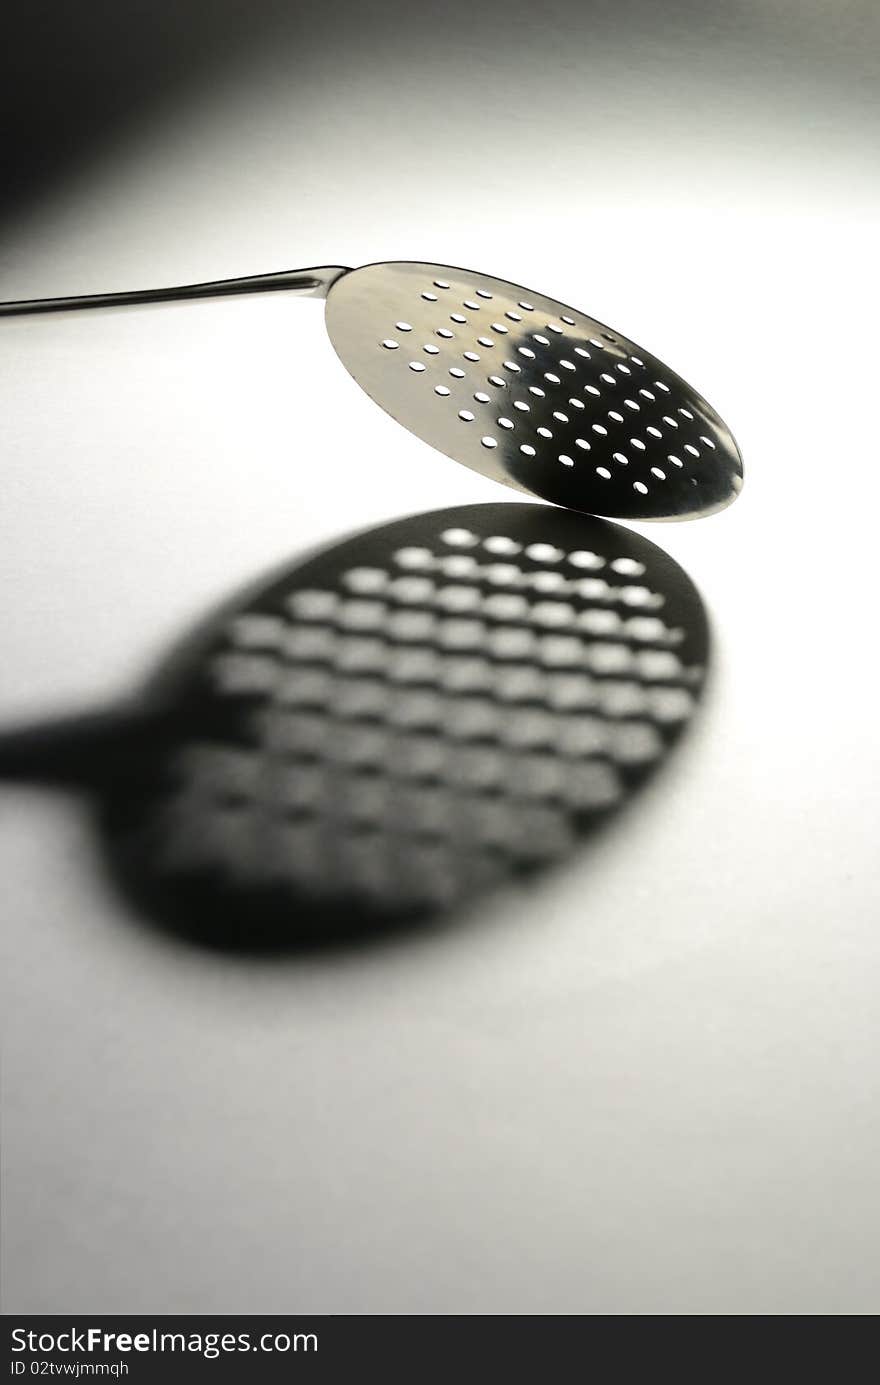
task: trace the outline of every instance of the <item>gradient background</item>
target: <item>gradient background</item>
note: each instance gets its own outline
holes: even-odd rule
[[[704,1314],[874,1314],[880,1285],[877,963],[878,959],[877,386],[880,10],[872,0],[702,0],[421,5],[132,1],[78,6],[32,3],[13,21],[3,99],[9,141],[0,298],[132,288],[324,263],[416,258],[480,268],[574,303],[657,351],[729,420],[746,456],[746,492],[734,509],[702,523],[645,530],[689,569],[716,622],[716,674],[704,715],[671,766],[603,839],[540,884],[484,902],[448,929],[339,956],[244,964],[172,944],[128,919],[100,872],[82,803],[33,789],[2,793],[5,1023],[5,1311]],[[416,510],[509,496],[406,436],[344,375],[323,332],[320,304],[275,297],[2,322],[4,647],[0,709],[5,720],[103,704],[131,688],[183,627],[241,583],[315,542]]]

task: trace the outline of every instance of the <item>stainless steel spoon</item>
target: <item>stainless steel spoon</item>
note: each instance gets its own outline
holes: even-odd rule
[[[415,435],[460,463],[516,489],[572,510],[643,521],[703,517],[728,505],[742,488],[742,459],[733,435],[713,408],[682,379],[644,349],[581,311],[507,281],[473,271],[434,264],[392,261],[351,269],[333,266],[167,289],[0,304],[0,316],[281,290],[326,298],[326,326],[335,350],[351,375],[377,404]]]

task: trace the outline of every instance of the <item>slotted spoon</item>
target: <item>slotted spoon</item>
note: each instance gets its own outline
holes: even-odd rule
[[[640,520],[671,520],[705,516],[728,505],[742,489],[742,460],[732,433],[712,407],[683,380],[643,348],[580,311],[502,279],[438,264],[392,261],[351,269],[334,266],[175,288],[0,304],[0,316],[281,290],[326,298],[326,325],[333,346],[349,373],[374,401],[412,433],[455,460],[495,480],[558,505],[587,513]]]

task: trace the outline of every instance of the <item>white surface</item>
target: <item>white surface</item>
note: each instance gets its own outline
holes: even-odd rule
[[[593,144],[562,105],[555,141],[534,132],[462,177],[461,147],[471,115],[446,108],[428,175],[411,123],[392,116],[375,70],[346,107],[326,101],[302,145],[283,139],[290,97],[281,81],[219,89],[143,131],[11,228],[0,297],[137,286],[321,263],[409,257],[472,265],[560,295],[642,341],[702,390],[733,427],[746,457],[746,490],[731,511],[705,522],[646,530],[690,571],[711,607],[717,655],[706,711],[674,761],[610,832],[549,879],[485,903],[446,929],[344,956],[245,964],[173,945],[129,920],[101,876],[81,803],[38,790],[4,791],[2,862],[8,1017],[5,1068],[5,1311],[853,1314],[876,1312],[880,1285],[877,1086],[878,826],[876,320],[877,205],[868,142],[845,99],[808,140],[809,82],[767,140],[761,104],[717,118],[711,157],[668,89],[657,120],[607,117]],[[364,398],[335,361],[316,305],[279,297],[3,322],[4,719],[112,701],[216,598],[304,547],[397,514],[509,495],[411,440]],[[508,55],[482,114],[499,117]],[[381,160],[358,152],[363,129],[380,145]]]

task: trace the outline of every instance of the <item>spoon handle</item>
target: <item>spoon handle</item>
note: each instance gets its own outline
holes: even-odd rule
[[[4,302],[0,303],[0,316],[12,316],[149,303],[282,291],[296,292],[304,296],[325,297],[333,283],[348,270],[340,265],[318,267],[181,286],[103,294]]]

